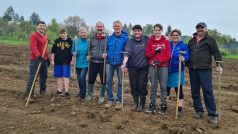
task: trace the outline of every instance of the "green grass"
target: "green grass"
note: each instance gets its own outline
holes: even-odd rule
[[[29,44],[29,40],[23,40],[9,39],[0,39],[0,44],[3,45],[28,45]]]
[[[29,45],[29,40],[24,40],[10,39],[4,39],[0,38],[0,45]],[[52,47],[52,44],[50,43],[48,43],[48,47]]]
[[[226,59],[238,59],[238,55],[227,55],[223,57]]]

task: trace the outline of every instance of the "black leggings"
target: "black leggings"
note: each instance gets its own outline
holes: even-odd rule
[[[183,87],[184,86],[180,85],[180,90],[179,99],[184,99],[183,91]],[[170,94],[170,91],[171,87],[167,87],[167,96],[171,95]],[[178,88],[179,87],[175,87],[175,90],[177,96]]]

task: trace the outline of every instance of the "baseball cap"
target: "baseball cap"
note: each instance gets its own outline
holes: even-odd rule
[[[206,27],[207,27],[206,23],[202,22],[199,22],[196,26],[196,28],[201,27],[205,28]]]

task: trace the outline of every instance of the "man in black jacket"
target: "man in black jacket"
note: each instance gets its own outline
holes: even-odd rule
[[[219,50],[216,42],[215,39],[208,35],[207,31],[207,27],[205,23],[201,22],[196,25],[196,33],[194,33],[194,37],[190,40],[188,44],[190,56],[190,58],[188,62],[190,81],[191,85],[191,90],[194,108],[196,112],[194,115],[194,118],[198,119],[203,117],[203,106],[201,102],[200,90],[200,86],[202,88],[205,105],[208,112],[209,120],[212,125],[216,125],[218,123],[216,109],[215,101],[213,93],[212,84],[212,56],[214,56],[216,62],[217,61],[222,61],[222,57]],[[219,73],[222,73],[222,69],[220,66],[218,69]]]

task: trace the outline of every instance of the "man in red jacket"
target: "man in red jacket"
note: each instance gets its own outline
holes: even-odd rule
[[[45,47],[47,40],[47,38],[45,34],[46,26],[45,22],[41,21],[39,21],[36,26],[37,31],[32,33],[30,37],[30,59],[29,72],[29,76],[26,88],[26,96],[28,96],[30,92],[31,87],[36,73],[38,66],[40,62],[42,63],[41,66],[39,73],[40,79],[40,94],[43,95],[45,94],[46,90],[47,69],[48,64],[47,59],[48,61],[48,57],[47,48],[45,53],[42,57],[44,47]],[[34,88],[29,102],[33,102],[35,101],[34,94]]]
[[[169,61],[171,56],[170,51],[170,46],[169,42],[166,38],[166,37],[162,35],[163,31],[163,27],[161,24],[158,24],[154,25],[154,35],[151,36],[146,47],[146,55],[149,60],[149,76],[151,83],[151,89],[152,87],[151,94],[151,102],[148,109],[145,111],[148,113],[152,113],[156,112],[155,104],[156,104],[157,93],[158,85],[158,81],[160,82],[161,100],[161,108],[159,112],[160,115],[164,115],[166,111],[167,107],[167,103],[166,99],[167,95],[167,85],[168,73],[168,69]]]

